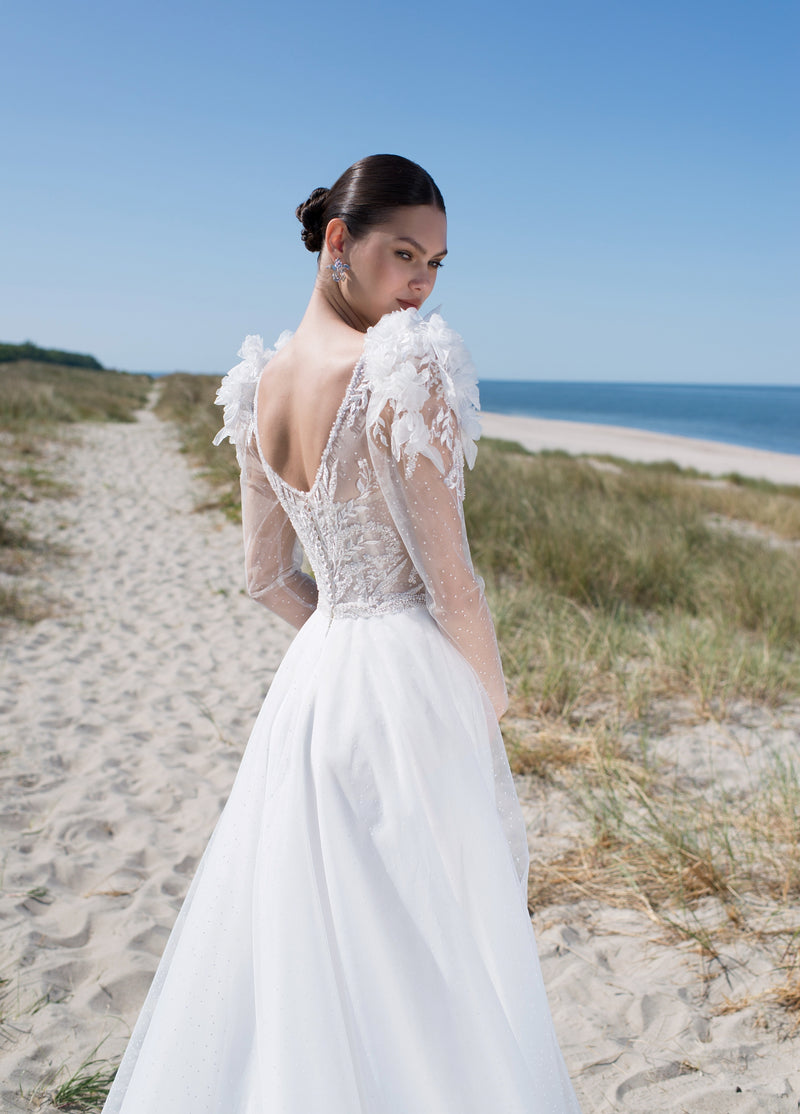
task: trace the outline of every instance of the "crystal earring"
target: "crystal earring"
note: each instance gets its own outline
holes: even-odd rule
[[[344,263],[341,259],[337,258],[329,267],[332,272],[333,282],[340,283],[345,272],[350,269],[348,264]]]

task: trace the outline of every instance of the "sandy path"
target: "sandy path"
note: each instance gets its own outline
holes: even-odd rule
[[[2,632],[0,663],[0,819],[4,856],[0,918],[2,953],[0,976],[12,979],[6,993],[0,1100],[14,1108],[13,1091],[29,1091],[48,1069],[66,1062],[72,1070],[108,1034],[99,1056],[118,1056],[137,1013],[182,896],[228,792],[253,719],[290,638],[290,629],[243,595],[239,530],[219,515],[192,513],[202,489],[175,447],[173,430],[146,411],[137,424],[82,426],[82,444],[66,448],[66,474],[79,490],[74,500],[37,504],[36,513],[55,517],[39,524],[71,549],[71,557],[55,566],[53,590],[65,601],[62,617]],[[43,901],[24,897],[34,886],[47,889]],[[52,1000],[32,1014],[32,1005],[46,995]]]
[[[121,1054],[193,871],[229,790],[253,720],[292,631],[243,595],[239,529],[216,514],[192,514],[204,490],[175,446],[173,431],[146,411],[135,425],[82,426],[82,441],[65,449],[64,473],[78,491],[73,500],[35,505],[38,526],[71,548],[71,556],[53,567],[53,588],[66,603],[62,614],[31,627],[6,628],[0,658],[0,830],[4,868],[0,885],[0,976],[8,978],[0,1023],[0,1111],[32,1110],[25,1096],[64,1066],[74,1071],[101,1041],[98,1058],[115,1060]],[[734,984],[718,971],[704,984],[701,963],[690,950],[663,946],[644,914],[585,905],[542,911],[535,921],[558,1033],[587,1113],[672,1111],[676,1114],[789,1114],[800,1099],[800,1042],[756,1026],[758,1009],[716,1018],[715,1011],[725,994],[753,988],[767,962],[757,951],[736,956]],[[568,804],[558,793],[521,780],[535,864],[571,827]],[[774,724],[755,726],[756,736],[774,736]],[[800,739],[799,723],[790,723],[787,735]]]

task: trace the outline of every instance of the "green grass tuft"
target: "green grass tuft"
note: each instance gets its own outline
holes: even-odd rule
[[[52,1104],[56,1109],[84,1114],[94,1114],[102,1109],[117,1070],[106,1061],[90,1060],[82,1063],[73,1075],[56,1089],[52,1097]]]
[[[220,381],[219,377],[177,373],[163,378],[156,413],[165,420],[176,422],[180,431],[182,448],[200,467],[214,494],[201,509],[220,508],[236,522],[241,518],[238,465],[233,447],[227,440],[217,447],[212,444],[215,435],[222,425],[222,409],[214,404],[215,393]]]
[[[57,424],[91,420],[131,421],[135,411],[145,405],[151,386],[151,380],[145,376],[114,371],[22,360],[0,364],[0,428],[16,433]]]

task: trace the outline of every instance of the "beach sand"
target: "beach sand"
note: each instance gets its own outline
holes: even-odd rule
[[[483,435],[516,441],[529,451],[560,450],[577,455],[612,456],[643,463],[670,461],[684,468],[690,468],[715,476],[737,473],[745,477],[768,480],[777,484],[800,485],[800,455],[781,453],[623,427],[505,415],[485,411],[481,416]]]
[[[249,730],[293,631],[244,596],[240,530],[216,512],[193,513],[206,491],[177,447],[175,431],[145,410],[134,425],[83,425],[78,441],[58,447],[59,473],[76,489],[72,499],[34,504],[29,515],[35,529],[68,547],[69,555],[52,564],[43,591],[60,601],[55,614],[35,625],[3,628],[0,673],[0,824],[4,868],[0,906],[3,990],[0,1029],[0,1111],[30,1110],[86,1059],[119,1059],[190,879],[232,783]],[[753,945],[736,944],[724,969],[707,961],[690,944],[671,945],[643,909],[614,909],[589,900],[536,911],[535,923],[557,1030],[586,1114],[616,1111],[685,1114],[789,1114],[800,1101],[800,1034],[792,1035],[785,1014],[756,998],[774,975],[770,960]],[[761,749],[800,739],[800,709],[774,721],[764,715],[736,726],[700,723],[669,739],[690,777],[704,777],[709,749],[727,755],[726,769],[746,790],[750,758]],[[533,868],[566,846],[578,823],[564,794],[527,777],[517,781],[529,826]],[[485,433],[521,441],[527,419],[489,419]],[[747,450],[729,450],[731,467],[741,472]],[[749,997],[754,1004],[725,1014],[725,1002]],[[711,902],[703,915],[718,917],[721,911]],[[575,441],[557,447],[587,451]]]

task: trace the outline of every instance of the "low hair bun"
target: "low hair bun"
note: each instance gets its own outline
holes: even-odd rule
[[[342,220],[352,240],[356,241],[367,235],[371,230],[387,222],[398,208],[424,205],[433,206],[442,213],[446,212],[442,195],[430,174],[417,164],[401,156],[389,154],[378,154],[361,159],[345,171],[329,188],[318,188],[294,211],[303,226],[302,239],[308,251],[319,253],[323,250],[325,231],[332,218]]]
[[[331,190],[323,186],[314,189],[308,199],[296,207],[296,217],[303,225],[301,237],[308,251],[315,252],[320,252],[323,246],[324,236],[323,216]]]

